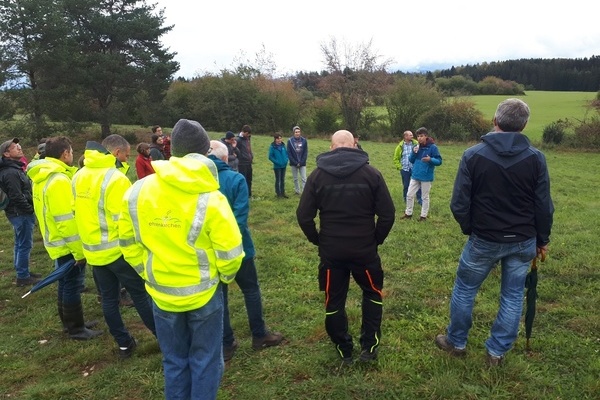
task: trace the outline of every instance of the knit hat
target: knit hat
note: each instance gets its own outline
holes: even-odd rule
[[[293,133],[297,130],[301,130],[302,129],[298,126],[294,126],[292,129],[292,133]]]
[[[3,155],[13,143],[19,143],[19,139],[17,138],[13,138],[13,139],[3,142],[0,146],[0,159]]]
[[[46,143],[42,143],[38,145],[37,149],[39,156],[39,158],[45,158],[45,149]]]
[[[227,131],[225,135],[226,140],[227,139],[231,139],[235,137],[235,134],[233,132],[229,131]]]
[[[196,121],[184,119],[180,119],[175,125],[171,134],[171,153],[178,158],[190,153],[197,153],[202,155],[206,155],[210,147],[210,139],[201,124]]]

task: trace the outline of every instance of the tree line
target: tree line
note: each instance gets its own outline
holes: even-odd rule
[[[6,133],[36,139],[58,133],[80,132],[90,122],[100,123],[102,137],[109,135],[113,124],[171,126],[180,118],[191,118],[202,122],[207,129],[217,131],[235,130],[244,124],[251,124],[258,133],[288,132],[294,124],[303,126],[305,132],[328,133],[343,128],[370,139],[397,138],[404,130],[426,125],[436,137],[448,140],[473,140],[490,129],[489,123],[469,100],[457,100],[451,96],[459,94],[522,94],[526,86],[520,81],[493,75],[491,69],[473,69],[469,66],[422,74],[387,71],[391,62],[372,50],[371,43],[349,44],[332,39],[320,45],[325,69],[319,72],[302,72],[282,77],[274,76],[275,67],[270,55],[263,50],[255,63],[244,62],[216,73],[173,79],[179,68],[173,54],[161,44],[161,37],[173,28],[165,25],[164,10],[158,10],[144,0],[0,0],[0,119],[12,122],[2,127]]]
[[[528,90],[559,91],[580,91],[595,92],[600,90],[600,56],[593,56],[587,58],[565,59],[561,58],[545,59],[523,59],[502,61],[454,67],[436,72],[435,77],[449,78],[456,76],[470,77],[474,82],[479,82],[487,77],[492,76],[505,80],[519,82]]]

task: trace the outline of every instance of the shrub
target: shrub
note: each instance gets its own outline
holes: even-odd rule
[[[581,125],[575,127],[574,129],[576,142],[579,145],[576,147],[581,147],[591,149],[596,149],[600,148],[600,117],[596,116],[588,120],[582,122]]]
[[[565,121],[558,120],[544,127],[543,131],[542,140],[543,144],[553,144],[557,145],[562,143],[565,137],[565,130],[568,123]]]
[[[456,141],[462,141],[477,140],[481,135],[486,133],[489,129],[489,124],[484,118],[482,113],[475,106],[473,102],[461,99],[445,102],[431,109],[420,118],[419,125],[425,126],[435,133],[436,138],[445,140]]]

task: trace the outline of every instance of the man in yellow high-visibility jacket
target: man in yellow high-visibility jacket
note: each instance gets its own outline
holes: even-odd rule
[[[130,145],[122,136],[114,134],[105,138],[101,144],[91,141],[87,142],[84,158],[84,167],[77,172],[73,178],[72,185],[75,196],[75,218],[83,246],[83,252],[89,265],[93,267],[94,279],[100,292],[104,317],[110,332],[119,346],[119,355],[121,359],[129,358],[137,345],[136,341],[125,327],[119,307],[121,285],[131,296],[135,307],[147,328],[155,334],[155,326],[150,297],[146,291],[144,281],[125,260],[119,246],[118,237],[118,221],[123,195],[132,185],[120,167],[126,163],[130,150]]]
[[[92,330],[85,327],[80,291],[84,282],[86,261],[74,217],[74,200],[71,188],[71,179],[77,168],[72,166],[73,160],[73,153],[70,139],[63,136],[49,138],[46,143],[46,155],[44,159],[34,161],[28,167],[27,173],[33,182],[33,198],[35,212],[43,238],[44,245],[51,259],[55,260],[55,265],[57,269],[68,263],[75,264],[64,277],[58,280],[58,304],[59,316],[71,339],[82,340],[88,340],[100,335],[102,331]]]
[[[235,218],[224,195],[219,192],[217,169],[212,161],[205,157],[209,149],[209,137],[199,122],[182,119],[172,129],[172,156],[169,161],[153,161],[152,165],[156,173],[136,182],[125,194],[119,222],[119,241],[125,258],[146,281],[146,287],[154,302],[154,313],[157,335],[162,352],[165,383],[165,398],[170,399],[215,399],[224,368],[222,356],[223,302],[221,283],[230,283],[234,278],[244,256],[241,235]]]

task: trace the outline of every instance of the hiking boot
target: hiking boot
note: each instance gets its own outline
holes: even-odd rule
[[[42,278],[42,274],[30,272],[30,277],[37,278]]]
[[[33,285],[36,283],[40,281],[40,279],[31,275],[27,278],[17,278],[16,281],[16,285],[17,287],[21,287]]]
[[[239,346],[239,344],[235,339],[232,344],[229,346],[223,346],[223,360],[226,362],[232,359],[234,355],[234,354]]]
[[[412,215],[405,214],[400,218],[403,219],[411,219],[412,217]]]
[[[495,367],[501,366],[503,364],[504,356],[494,356],[492,355],[488,352],[486,355],[486,363],[488,366]]]
[[[134,303],[131,297],[124,287],[122,288],[120,292],[120,297],[119,306],[122,307],[134,307]]]
[[[420,216],[422,217],[419,218],[419,222],[422,222],[427,220],[427,217]]]
[[[127,347],[119,347],[119,358],[122,360],[127,359],[131,357],[134,351],[137,346],[137,342],[132,335],[130,343]]]
[[[448,339],[446,335],[441,334],[436,336],[435,341],[437,347],[447,352],[451,355],[457,357],[462,357],[466,356],[466,348],[460,349],[451,344]]]
[[[277,332],[268,332],[267,330],[267,334],[261,338],[253,337],[252,342],[252,348],[255,350],[260,350],[264,348],[275,346],[279,345],[283,339],[282,333]]]
[[[359,358],[359,361],[364,362],[369,362],[373,361],[377,359],[378,351],[376,347],[373,351],[365,350],[362,351]]]

